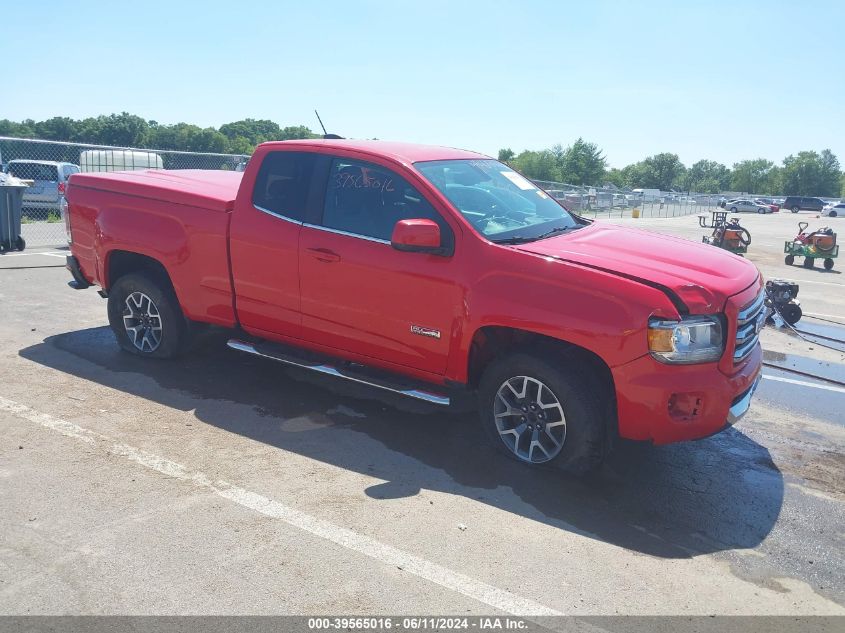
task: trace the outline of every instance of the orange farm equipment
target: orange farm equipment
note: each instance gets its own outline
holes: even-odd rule
[[[747,249],[751,242],[751,236],[749,232],[739,224],[738,218],[731,218],[730,220],[717,222],[711,235],[702,237],[702,242],[719,247],[735,254],[742,254],[747,252]]]

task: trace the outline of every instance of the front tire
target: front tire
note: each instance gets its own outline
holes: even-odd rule
[[[826,270],[830,270],[833,268],[834,264],[834,259],[832,258],[825,258],[823,263],[824,267]]]
[[[730,212],[733,213],[737,213],[737,207],[733,206],[735,207],[731,207]]]
[[[785,258],[785,264],[790,266],[793,265],[795,258],[793,255],[787,255]]]
[[[143,273],[132,273],[119,278],[109,290],[108,305],[108,315],[111,328],[121,349],[135,355],[157,358],[173,358],[183,351],[188,341],[189,328],[175,295],[168,281]]]
[[[18,236],[15,242],[15,246],[16,250],[20,252],[24,251],[26,246],[26,242],[23,236]]]
[[[532,466],[552,465],[573,475],[585,475],[595,470],[602,463],[607,443],[606,409],[601,406],[601,390],[582,374],[562,365],[565,359],[537,354],[513,353],[493,361],[484,372],[479,389],[479,409],[483,431],[493,446],[513,459]]]
[[[833,210],[831,210],[829,214],[829,217],[837,217],[837,211]]]

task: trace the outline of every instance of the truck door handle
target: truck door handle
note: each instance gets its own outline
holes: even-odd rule
[[[323,248],[308,248],[307,251],[319,261],[327,263],[332,263],[340,261],[340,256],[333,251]]]

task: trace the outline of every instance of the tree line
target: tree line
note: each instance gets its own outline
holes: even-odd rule
[[[621,188],[647,188],[704,193],[735,191],[774,195],[845,196],[845,175],[837,158],[829,149],[820,151],[802,151],[784,158],[781,165],[762,158],[739,161],[730,167],[712,160],[700,160],[687,168],[674,153],[659,153],[622,168],[608,168],[604,154],[596,145],[580,138],[564,149],[560,144],[541,151],[526,150],[518,154],[507,148],[499,150],[498,158],[531,179],[566,183],[575,185],[604,186],[612,185]]]
[[[0,136],[43,139],[47,140],[167,150],[220,153],[251,154],[257,145],[265,141],[315,138],[319,136],[303,125],[282,127],[270,120],[246,119],[224,124],[218,128],[210,127],[203,128],[187,123],[163,124],[124,112],[120,114],[103,115],[78,120],[66,117],[55,117],[42,121],[27,120],[16,122],[0,118]]]
[[[608,167],[604,153],[594,144],[580,138],[565,148],[559,144],[540,151],[525,150],[518,154],[508,148],[499,150],[498,158],[532,179],[592,186],[612,185],[622,188],[649,188],[706,193],[737,191],[775,195],[845,196],[845,175],[837,158],[830,150],[802,151],[784,158],[780,165],[762,158],[741,161],[730,167],[711,160],[700,160],[687,168],[674,153],[659,153],[620,169]],[[168,150],[222,153],[251,154],[256,146],[264,141],[315,138],[319,136],[306,126],[300,125],[282,127],[271,120],[246,119],[206,128],[186,123],[163,124],[124,112],[76,120],[68,117],[55,117],[42,121],[26,120],[18,122],[0,118],[0,136]]]

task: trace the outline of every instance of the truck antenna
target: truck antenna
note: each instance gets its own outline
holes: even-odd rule
[[[327,132],[325,127],[317,110],[315,108],[314,112],[317,117],[325,136],[327,135]]]
[[[335,134],[331,134],[327,133],[326,129],[317,110],[315,108],[314,112],[317,117],[321,127],[324,133],[323,138],[326,139],[341,139],[344,137]]]

